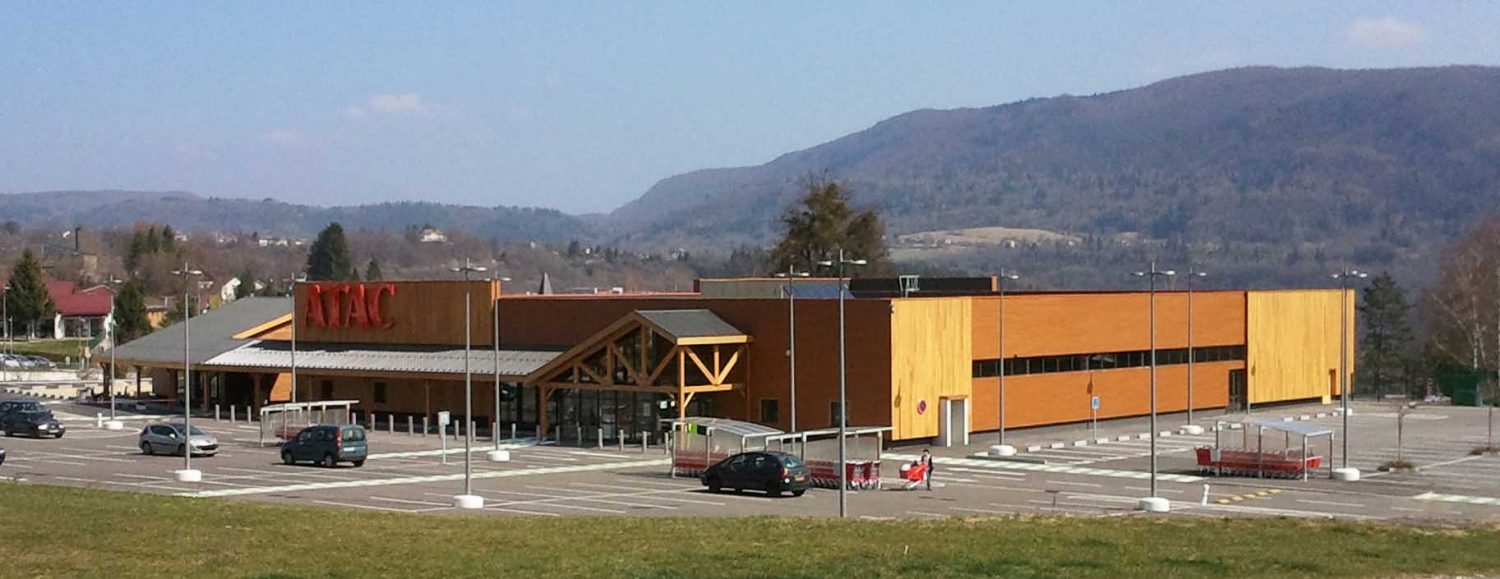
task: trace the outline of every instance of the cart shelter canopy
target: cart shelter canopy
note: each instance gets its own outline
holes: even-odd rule
[[[1332,429],[1302,422],[1284,421],[1250,421],[1245,424],[1269,430],[1274,430],[1306,437],[1311,437],[1331,435],[1336,432]]]

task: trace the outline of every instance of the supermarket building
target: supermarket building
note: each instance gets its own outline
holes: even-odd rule
[[[297,401],[358,400],[357,411],[398,422],[463,411],[465,366],[473,377],[475,423],[516,424],[520,432],[603,431],[606,438],[662,430],[661,420],[690,416],[726,417],[791,430],[793,327],[795,331],[796,427],[803,430],[835,426],[838,413],[839,286],[831,279],[701,279],[694,292],[664,294],[502,295],[499,281],[436,281],[299,284],[290,298],[247,298],[194,318],[191,348],[195,405],[258,406],[292,399],[291,369],[295,357]],[[890,427],[892,440],[936,439],[940,444],[963,443],[970,432],[993,431],[999,426],[1000,299],[993,278],[921,280],[922,289],[902,291],[896,280],[856,280],[844,295],[849,425]],[[1186,409],[1191,366],[1194,409],[1323,400],[1337,395],[1342,309],[1353,334],[1354,298],[1337,290],[1200,290],[1192,293],[1192,360],[1189,365],[1188,293],[1159,290],[1155,296],[1158,402],[1163,413]],[[1100,420],[1150,412],[1150,294],[1144,291],[1006,293],[1004,297],[1005,425],[1010,428],[1089,421],[1096,396]],[[180,323],[119,347],[117,361],[152,376],[155,394],[173,400],[182,395],[183,333]],[[465,352],[464,296],[472,299],[468,356]]]

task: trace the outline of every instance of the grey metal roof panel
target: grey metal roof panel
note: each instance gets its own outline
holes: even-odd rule
[[[1328,427],[1319,426],[1303,422],[1272,420],[1254,420],[1247,423],[1251,425],[1273,430],[1306,436],[1317,436],[1334,434],[1334,430]]]
[[[291,305],[290,299],[269,297],[245,297],[191,318],[192,349],[189,357],[194,364],[201,364],[209,359],[246,344],[250,340],[238,340],[232,336],[290,313]],[[180,322],[121,345],[115,351],[116,358],[130,362],[155,363],[181,366],[184,356],[184,324]]]
[[[709,310],[703,309],[694,309],[690,310],[640,310],[636,312],[658,328],[678,338],[742,336],[743,332],[731,325]]]
[[[464,373],[464,348],[449,346],[421,346],[357,344],[308,343],[298,342],[296,359],[298,370],[323,370],[457,375]],[[226,352],[207,361],[208,366],[289,369],[291,365],[291,343],[280,341],[254,341],[239,348]],[[519,377],[529,374],[557,357],[562,352],[529,350],[501,350],[498,355],[499,373],[506,377]],[[493,375],[496,371],[496,353],[491,349],[473,349],[469,356],[469,371],[477,376]]]

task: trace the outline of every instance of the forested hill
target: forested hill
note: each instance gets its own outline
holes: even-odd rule
[[[800,177],[820,171],[851,186],[859,203],[882,207],[892,233],[995,226],[1044,229],[1078,236],[1134,236],[1195,242],[1262,243],[1292,251],[1309,246],[1336,256],[1358,251],[1378,261],[1423,254],[1477,217],[1500,208],[1500,69],[1481,66],[1383,70],[1245,68],[1193,75],[1108,94],[1034,99],[987,108],[915,111],[883,121],[866,130],[753,167],[701,170],[666,179],[608,217],[627,245],[691,247],[739,242],[765,243],[777,233],[778,216],[797,194]]]
[[[517,207],[475,207],[424,202],[407,202],[335,207],[306,206],[271,200],[205,198],[186,193],[157,193],[122,191],[62,191],[0,195],[0,221],[14,221],[26,226],[51,225],[64,228],[79,225],[95,227],[128,226],[136,222],[167,223],[183,231],[203,230],[310,238],[330,222],[339,221],[348,229],[383,229],[399,231],[411,226],[431,225],[446,229],[457,229],[503,241],[566,241],[585,233],[582,220],[555,210]]]

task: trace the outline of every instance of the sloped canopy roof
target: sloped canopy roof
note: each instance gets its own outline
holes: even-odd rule
[[[406,374],[463,375],[465,348],[452,346],[422,346],[359,344],[299,343],[297,347],[296,359],[298,370]],[[502,350],[497,355],[492,349],[470,349],[468,358],[469,372],[482,379],[494,375],[498,366],[502,379],[520,379],[560,355],[558,351]],[[209,366],[282,371],[291,367],[291,343],[278,341],[254,341],[214,357],[205,363]]]
[[[190,358],[193,364],[201,364],[218,355],[246,344],[249,340],[235,338],[241,332],[288,314],[291,306],[290,301],[282,298],[246,297],[191,318],[191,336],[192,346]],[[180,322],[121,345],[114,351],[119,363],[161,367],[182,367],[185,342],[184,324]]]
[[[663,334],[675,339],[688,338],[719,337],[744,337],[744,333],[705,308],[693,310],[644,310],[634,312]]]

